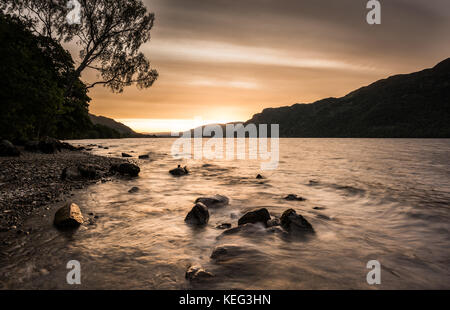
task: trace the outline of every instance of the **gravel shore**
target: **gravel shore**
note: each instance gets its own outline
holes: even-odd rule
[[[101,181],[108,181],[111,175],[110,170],[111,165],[126,162],[121,159],[96,156],[85,152],[64,150],[53,154],[32,153],[21,150],[21,157],[0,157],[0,246],[9,244],[8,240],[19,234],[30,234],[22,225],[29,216],[50,210],[51,205],[68,199],[72,191],[83,188],[91,184]],[[101,172],[99,176],[93,179],[63,180],[61,176],[65,167],[80,165],[94,165]]]

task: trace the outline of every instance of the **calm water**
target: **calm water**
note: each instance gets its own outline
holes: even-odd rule
[[[109,150],[93,148],[92,153],[118,157],[123,151],[136,155],[150,153],[151,160],[138,160],[141,169],[140,178],[96,184],[72,197],[85,214],[92,212],[100,216],[95,225],[84,225],[74,234],[61,233],[54,229],[48,217],[44,226],[38,227],[29,238],[33,241],[31,246],[11,248],[8,252],[11,258],[7,265],[0,268],[0,282],[3,288],[74,288],[66,283],[66,263],[73,259],[80,261],[82,270],[82,285],[75,288],[110,289],[180,289],[184,288],[253,289],[317,289],[378,288],[387,289],[450,288],[450,140],[354,139],[281,139],[279,168],[273,171],[260,171],[260,162],[253,160],[216,161],[200,160],[175,160],[170,154],[172,139],[79,140],[73,143],[83,145],[92,143],[108,146]],[[216,228],[218,224],[228,222],[236,226],[238,218],[247,211],[259,207],[267,207],[272,215],[278,216],[287,208],[294,208],[314,226],[317,235],[307,239],[292,239],[260,229],[252,233],[218,237],[223,231]],[[191,228],[184,223],[184,218],[197,197],[222,193],[230,198],[230,206],[210,212],[210,221],[206,228]],[[216,275],[211,282],[192,285],[184,279],[187,266],[195,262]],[[210,259],[212,249],[223,244],[235,245],[241,248],[238,255],[227,261],[217,263]],[[374,287],[366,284],[367,262],[374,259],[382,264],[381,285]],[[179,163],[186,164],[192,172],[188,177],[174,178],[167,172]],[[281,198],[291,193],[307,198],[305,202],[286,201]],[[135,185],[141,189],[138,193],[129,194],[128,190]],[[259,172],[265,176],[264,180],[254,179]],[[322,210],[313,210],[317,206],[326,208]]]

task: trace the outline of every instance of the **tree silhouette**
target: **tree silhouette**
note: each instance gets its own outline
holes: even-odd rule
[[[81,15],[80,24],[68,24],[66,17],[72,9],[67,7],[68,0],[12,0],[7,2],[0,2],[0,8],[4,12],[21,18],[35,34],[47,37],[62,42],[76,44],[79,49],[79,58],[76,63],[75,69],[67,84],[66,93],[70,93],[76,82],[85,70],[92,70],[96,72],[99,80],[85,84],[88,89],[98,85],[103,85],[109,88],[114,92],[122,92],[125,87],[135,83],[138,88],[149,88],[158,77],[157,71],[151,68],[149,60],[139,50],[142,44],[150,40],[150,32],[154,22],[154,14],[148,12],[142,1],[138,0],[77,0],[81,5]]]

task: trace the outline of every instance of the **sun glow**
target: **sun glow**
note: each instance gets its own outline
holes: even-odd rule
[[[128,126],[137,132],[142,133],[165,133],[173,131],[177,132],[189,130],[197,127],[209,124],[222,124],[236,121],[236,119],[227,119],[205,120],[201,118],[196,118],[192,119],[118,119],[118,121]]]

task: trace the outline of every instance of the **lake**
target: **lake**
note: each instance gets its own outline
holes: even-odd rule
[[[49,218],[46,226],[33,233],[31,246],[11,249],[9,265],[0,267],[2,274],[10,274],[5,288],[38,288],[42,289],[77,288],[66,284],[66,262],[77,259],[81,264],[82,284],[79,288],[90,289],[397,289],[450,289],[450,139],[280,139],[278,169],[261,171],[259,160],[236,160],[176,159],[171,156],[171,147],[175,139],[125,139],[120,140],[91,140],[69,141],[75,145],[97,144],[110,149],[93,147],[92,154],[120,157],[122,152],[130,153],[141,168],[140,177],[132,179],[119,179],[97,184],[75,193],[71,200],[78,204],[84,214],[93,213],[99,216],[94,225],[83,225],[73,234],[56,231]],[[249,210],[266,207],[272,216],[279,217],[286,209],[293,208],[310,222],[316,233],[305,238],[293,238],[257,225],[250,231],[226,235],[217,226],[225,222],[236,226],[239,218]],[[183,219],[193,206],[196,198],[215,194],[226,195],[230,200],[230,205],[219,209],[210,209],[210,221],[206,227],[187,226]],[[185,272],[190,264],[198,264],[215,276],[210,280],[191,283],[185,279]],[[368,285],[366,263],[377,259],[381,265],[381,285]],[[219,262],[210,258],[212,250],[223,245],[232,246],[238,251],[228,259]],[[190,175],[175,178],[167,172],[179,164],[188,166]],[[289,194],[296,194],[307,199],[303,201],[288,201],[282,198]],[[138,160],[136,155],[149,154],[151,160]],[[134,186],[140,187],[136,194],[127,191]],[[256,174],[262,174],[265,179],[256,179]]]

